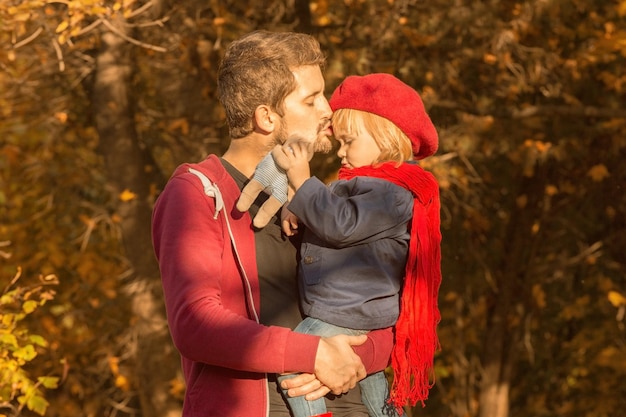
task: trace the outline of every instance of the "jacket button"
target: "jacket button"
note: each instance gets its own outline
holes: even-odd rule
[[[303,260],[304,263],[307,264],[312,264],[313,262],[313,257],[309,256],[306,256]]]

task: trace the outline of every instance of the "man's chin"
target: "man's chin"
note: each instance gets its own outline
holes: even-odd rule
[[[315,152],[328,153],[332,150],[332,143],[329,137],[329,135],[327,135],[325,131],[319,134],[315,143],[314,150]]]

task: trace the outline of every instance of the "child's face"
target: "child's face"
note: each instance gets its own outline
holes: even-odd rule
[[[360,133],[348,132],[336,128],[333,128],[335,137],[340,145],[337,155],[341,160],[342,166],[349,169],[356,168],[373,164],[378,161],[381,151],[374,139],[365,129],[360,129]]]

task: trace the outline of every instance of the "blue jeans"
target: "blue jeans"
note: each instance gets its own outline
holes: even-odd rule
[[[370,375],[359,382],[363,404],[367,407],[370,417],[399,417],[394,408],[386,403],[389,392],[388,385],[384,370]],[[369,331],[349,329],[337,326],[307,316],[294,330],[301,333],[319,335],[317,336],[329,337],[341,334],[352,335],[358,335],[365,334]],[[282,394],[287,401],[293,413],[294,417],[308,417],[327,412],[326,406],[324,398],[312,401],[307,401],[304,396],[296,397],[289,397],[285,389]],[[279,375],[278,378],[279,383],[284,380],[296,376],[296,374],[290,374],[288,375]]]

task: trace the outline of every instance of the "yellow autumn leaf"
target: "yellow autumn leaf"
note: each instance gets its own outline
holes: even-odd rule
[[[622,360],[624,352],[618,348],[614,346],[608,346],[599,353],[595,359],[595,363],[600,366],[611,368],[618,370],[624,369],[624,361]]]
[[[59,25],[58,25],[55,31],[57,33],[58,33],[62,32],[68,28],[68,21],[63,20]]]
[[[493,65],[497,63],[497,57],[494,55],[490,53],[485,53],[483,56],[483,62],[484,62],[490,65]]]
[[[28,300],[23,303],[22,308],[25,313],[28,314],[32,313],[38,306],[38,304],[36,301],[32,300]]]
[[[605,211],[608,218],[612,220],[613,219],[614,219],[617,214],[617,210],[613,207],[612,206],[608,206]]]
[[[184,392],[186,387],[184,381],[180,378],[175,378],[171,380],[170,381],[169,383],[170,387],[169,392],[176,397],[184,396]]]
[[[109,357],[108,360],[108,364],[111,371],[113,375],[117,377],[119,374],[119,358],[117,357]]]
[[[59,378],[57,377],[52,377],[46,376],[48,377],[39,377],[37,378],[38,382],[46,388],[50,389],[54,389],[58,387]]]
[[[178,118],[173,120],[169,123],[168,128],[169,131],[173,131],[177,129],[179,129],[183,135],[187,135],[189,132],[189,123],[187,119],[185,118]]]
[[[541,153],[544,154],[549,151],[552,145],[552,144],[548,142],[536,141],[534,143],[535,148]]]
[[[538,233],[540,229],[540,225],[539,222],[535,221],[532,226],[531,229],[531,233],[534,235]]]
[[[609,291],[608,296],[608,298],[611,303],[614,307],[619,307],[622,305],[626,305],[626,297],[625,297],[620,293],[616,291]]]
[[[604,164],[598,164],[594,166],[586,173],[594,182],[599,182],[610,176],[610,174],[607,168]]]
[[[322,15],[324,16],[320,16],[316,19],[316,23],[321,26],[326,26],[330,24],[331,23],[331,19],[327,16],[329,15]]]
[[[119,388],[124,391],[129,391],[130,389],[130,383],[127,377],[123,375],[118,375],[115,379],[115,386]]]
[[[532,288],[532,294],[536,304],[539,308],[544,308],[546,305],[546,295],[542,288],[539,284],[535,284]]]
[[[65,112],[56,112],[54,115],[54,116],[58,121],[62,123],[66,123],[68,119],[68,114]]]
[[[558,194],[558,189],[556,186],[552,185],[547,185],[545,189],[546,194],[549,196],[554,196],[554,195]]]
[[[626,0],[622,0],[617,7],[617,11],[619,16],[622,17],[626,16]]]
[[[137,194],[127,189],[125,189],[121,194],[120,192],[119,198],[121,201],[126,202],[130,201],[136,198],[137,198]]]
[[[25,13],[19,13],[13,16],[12,19],[15,22],[26,22],[30,20],[31,18],[31,13],[27,12],[23,12]]]

